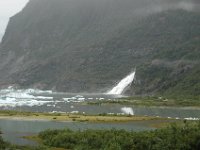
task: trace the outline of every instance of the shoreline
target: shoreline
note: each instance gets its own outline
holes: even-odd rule
[[[119,123],[135,121],[140,121],[159,120],[169,120],[169,118],[156,117],[152,116],[144,116],[126,115],[92,115],[74,114],[66,114],[54,113],[56,114],[48,113],[42,113],[26,112],[8,111],[0,111],[0,120],[6,120],[4,119],[11,120],[30,121],[48,121],[67,122],[88,122],[107,123],[111,122],[115,123],[119,122]]]
[[[81,104],[90,105],[108,105],[113,104],[126,105],[130,106],[132,105],[142,107],[172,107],[183,108],[190,109],[188,108],[200,109],[200,101],[196,100],[178,100],[170,99],[166,100],[154,99],[135,99],[130,97],[130,98],[119,99],[113,100],[106,100],[98,101],[88,102],[84,102]]]

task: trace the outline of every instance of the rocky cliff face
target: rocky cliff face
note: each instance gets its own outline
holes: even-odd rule
[[[177,94],[184,93],[187,95],[199,95],[199,78],[200,38],[200,13],[198,10],[198,2],[194,0],[189,3],[183,0],[178,0],[171,2],[168,0],[153,0],[149,1],[145,0],[82,0],[30,0],[26,7],[19,13],[10,19],[7,29],[2,41],[0,49],[0,85],[1,87],[13,84],[23,87],[33,87],[45,89],[54,89],[59,91],[76,92],[80,92],[91,91],[95,92],[106,91],[137,66],[137,78],[134,86],[130,89],[129,93],[136,94],[153,94],[157,93],[162,94]]]

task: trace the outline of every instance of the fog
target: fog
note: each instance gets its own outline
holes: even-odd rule
[[[112,8],[112,5],[118,5],[119,8],[122,7],[122,9],[126,9],[126,7],[130,9],[134,9],[134,14],[143,15],[159,12],[170,9],[183,9],[187,11],[194,11],[199,10],[200,6],[200,0],[30,0],[33,2],[37,2],[41,3],[43,2],[47,4],[48,4],[49,1],[54,1],[55,4],[61,2],[61,4],[66,3],[64,4],[68,5],[68,2],[73,3],[72,8],[73,10],[73,6],[78,5],[81,7],[88,9],[91,5],[91,7],[95,5],[95,7],[101,6],[107,4],[105,5],[110,5]],[[0,0],[0,41],[5,31],[9,18],[18,12],[25,6],[28,1],[29,0]]]
[[[22,9],[28,1],[29,0],[0,0],[0,42],[5,30],[10,17],[14,15]]]
[[[144,5],[143,3],[142,9],[138,10],[140,13],[154,13],[163,11],[171,9],[182,9],[188,11],[195,11],[199,10],[200,2],[200,1],[194,0],[151,0],[147,1],[149,0],[144,0]],[[147,4],[145,7],[145,3]]]

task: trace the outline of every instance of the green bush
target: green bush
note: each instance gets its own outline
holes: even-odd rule
[[[116,129],[108,130],[90,130],[82,131],[60,130],[48,130],[40,133],[39,136],[44,142],[44,144],[48,146],[59,147],[68,149],[87,150],[93,150],[97,149],[104,150],[132,150],[130,149],[142,150],[146,149],[151,150],[170,150],[174,149],[179,150],[194,150],[200,148],[200,122],[193,122],[189,123],[185,122],[182,124],[175,124],[175,123],[168,127],[163,129],[159,129],[152,131],[135,132],[122,130],[114,130]]]

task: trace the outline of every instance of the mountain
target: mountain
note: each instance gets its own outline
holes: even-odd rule
[[[0,33],[0,42],[1,40],[3,36],[3,35],[4,34]]]
[[[4,87],[10,85],[16,85],[24,88],[31,87],[43,89],[53,89],[58,91],[77,92],[105,92],[113,86],[137,66],[136,80],[128,92],[129,94],[144,95],[160,94],[164,95],[199,96],[200,86],[199,68],[200,54],[200,19],[199,2],[195,0],[189,2],[184,0],[174,0],[173,2],[169,0],[64,0],[30,0],[26,7],[19,13],[11,17],[0,47],[0,87]]]

